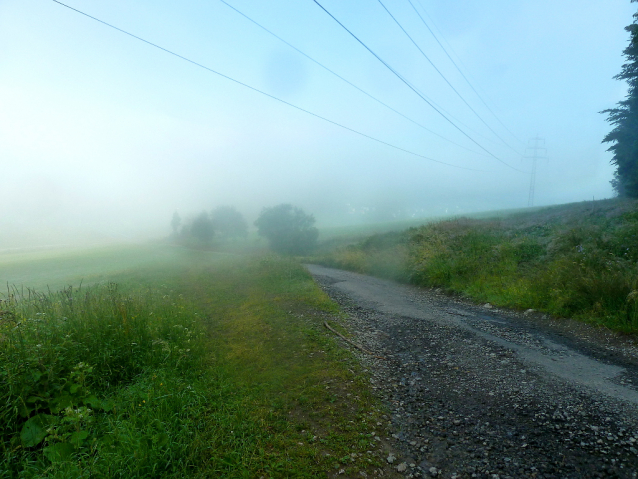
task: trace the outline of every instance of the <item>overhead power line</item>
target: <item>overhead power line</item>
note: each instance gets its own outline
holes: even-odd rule
[[[317,5],[347,32],[398,78],[424,101],[441,116],[455,128],[481,149],[495,159],[509,168],[522,173],[526,173],[510,165],[489,151],[453,122],[437,108],[423,95],[416,89],[385,61],[380,57],[332,14],[316,0],[312,0]]]
[[[511,136],[522,144],[526,144],[521,140],[507,127],[490,107],[463,72],[452,57],[422,16],[416,8],[412,1],[413,0],[408,0],[408,1],[422,22],[452,63],[468,84],[486,108]],[[419,4],[423,9],[423,7],[419,0]]]
[[[466,132],[468,131],[473,133],[478,136],[491,143],[495,143],[494,138],[489,138],[482,133],[471,127],[452,114],[426,94],[420,89],[406,78],[402,76],[403,81],[409,83],[410,87],[418,92],[418,94],[422,96],[428,100],[428,101],[449,118],[453,120],[459,125],[465,128]]]
[[[51,0],[54,2],[93,20],[158,49],[228,80],[239,85],[261,94],[286,105],[356,134],[392,148],[426,160],[456,168],[470,171],[485,172],[484,170],[479,170],[460,166],[434,159],[398,146],[361,132],[286,101],[215,70],[172,51],[106,22],[61,2],[57,0]]]
[[[447,84],[473,113],[500,141],[517,154],[521,153],[517,151],[498,134],[467,101],[455,87],[451,83],[447,78],[432,61],[428,56],[421,48],[384,4],[381,0],[378,0],[378,2],[411,42],[419,51],[422,55],[436,71]]]
[[[224,4],[260,28],[279,40],[325,70],[354,88],[378,103],[419,127],[440,138],[461,148],[476,154],[483,154],[462,145],[439,134],[400,112],[351,82],[331,69],[302,51],[267,28],[235,7],[224,0],[219,1]]]

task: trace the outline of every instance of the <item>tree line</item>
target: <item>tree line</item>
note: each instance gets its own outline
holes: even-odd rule
[[[305,213],[302,209],[289,204],[280,204],[276,206],[263,208],[254,225],[256,226],[258,235],[267,239],[271,250],[284,255],[302,255],[310,253],[316,246],[319,233],[314,225],[315,219],[313,215]],[[248,223],[242,214],[233,206],[220,206],[210,211],[203,211],[198,215],[184,223],[178,212],[174,213],[171,221],[172,235],[173,239],[185,243],[195,243],[201,245],[210,245],[216,237],[222,241],[229,241],[246,240],[248,233]]]

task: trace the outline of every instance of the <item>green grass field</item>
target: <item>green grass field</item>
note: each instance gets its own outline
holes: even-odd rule
[[[383,430],[383,412],[368,390],[367,379],[353,359],[322,326],[324,319],[339,316],[339,311],[297,262],[275,256],[224,254],[151,244],[83,250],[0,255],[0,281],[10,284],[0,303],[0,442],[3,454],[0,477],[326,477],[343,469],[348,476],[380,466],[380,451],[371,433]]]
[[[384,448],[374,439],[388,426],[382,407],[370,392],[368,379],[355,360],[322,325],[326,318],[338,324],[342,314],[296,260],[258,252],[262,246],[252,241],[241,255],[241,245],[214,252],[159,244],[132,245],[0,254],[0,395],[0,478],[141,477],[232,477],[245,478],[320,477],[370,475],[383,465]],[[375,225],[384,232],[366,237],[363,229],[331,232],[316,259],[326,264],[448,290],[501,306],[532,308],[558,315],[575,317],[631,333],[638,331],[638,219],[635,202],[613,200],[539,209],[529,212],[503,212],[492,218],[443,220],[403,231],[393,231],[396,225]]]

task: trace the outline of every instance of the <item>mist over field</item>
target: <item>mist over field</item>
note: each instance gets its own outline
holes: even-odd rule
[[[504,1],[389,0],[382,2],[318,2],[451,120],[451,124],[351,36],[315,2],[167,2],[83,1],[7,0],[0,7],[0,249],[50,245],[142,240],[167,236],[175,210],[185,219],[221,205],[234,205],[252,225],[262,208],[288,202],[314,215],[319,227],[527,207],[531,166],[529,139],[543,137],[548,159],[538,160],[534,205],[545,205],[612,197],[610,154],[601,141],[610,128],[601,112],[626,97],[626,84],[612,79],[620,70],[629,35],[624,30],[636,8],[628,0],[592,1]],[[230,5],[371,96],[361,92],[254,24]],[[95,18],[231,78],[221,76],[99,22]],[[422,54],[386,11],[384,5],[418,45]]]

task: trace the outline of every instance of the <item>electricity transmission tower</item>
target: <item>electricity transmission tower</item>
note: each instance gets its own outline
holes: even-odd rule
[[[526,149],[524,159],[532,159],[532,168],[530,186],[528,200],[528,207],[533,207],[535,188],[537,161],[539,159],[547,159],[547,150],[545,147],[545,140],[540,138],[538,137],[529,140],[528,145]],[[543,151],[543,155],[539,155],[539,151]],[[531,151],[531,155],[527,153]]]

